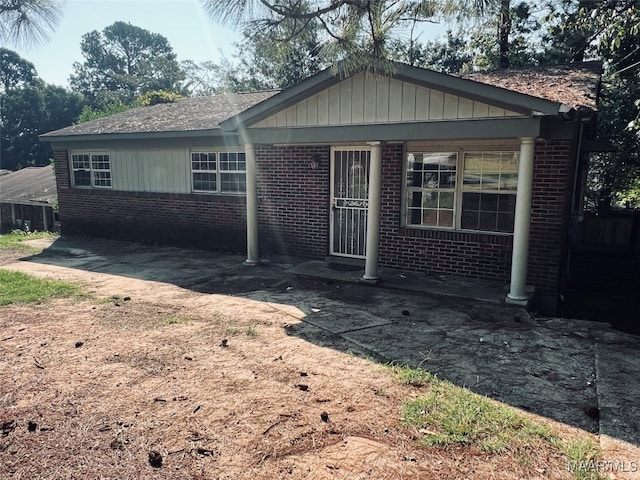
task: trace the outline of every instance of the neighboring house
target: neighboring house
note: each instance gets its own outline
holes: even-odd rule
[[[0,229],[3,233],[16,228],[32,231],[55,231],[57,223],[57,214],[54,209],[57,200],[56,181],[53,166],[44,166],[42,167],[30,167],[0,175]]]
[[[560,67],[516,70],[456,77],[397,63],[393,76],[362,72],[343,79],[326,70],[282,92],[266,92],[183,99],[171,104],[143,107],[41,135],[41,140],[53,143],[63,233],[180,244],[247,252],[247,264],[257,264],[261,255],[278,252],[310,257],[344,257],[363,260],[365,282],[378,280],[378,266],[499,281],[510,284],[507,302],[526,304],[530,286],[535,286],[539,309],[554,311],[559,301],[570,219],[580,208],[580,186],[584,177],[582,140],[592,138],[601,65],[592,62]]]

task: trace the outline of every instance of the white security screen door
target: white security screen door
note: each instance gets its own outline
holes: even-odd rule
[[[330,251],[331,255],[358,258],[365,258],[367,221],[368,195],[370,164],[370,150],[361,148],[334,148],[332,152],[331,175],[331,207],[330,224],[331,246]]]

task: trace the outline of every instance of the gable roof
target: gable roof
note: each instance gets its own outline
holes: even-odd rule
[[[55,140],[60,137],[115,134],[180,133],[198,132],[218,129],[221,122],[276,94],[277,90],[250,93],[243,93],[184,98],[172,102],[140,107],[46,133],[39,137],[43,140]]]
[[[493,75],[460,77],[395,62],[393,78],[449,93],[529,115],[558,115],[581,107],[579,100],[596,94],[599,75],[585,68],[584,77],[592,80],[583,82],[564,82],[565,88],[554,92],[551,86],[560,81],[572,71],[573,66],[542,68],[538,69],[540,82],[530,88],[522,88],[527,82],[523,80],[532,69],[523,69],[514,73],[513,88],[508,87],[508,75],[511,70],[507,70],[500,74]],[[250,126],[270,116],[295,104],[305,98],[327,89],[343,80],[330,69],[327,69],[221,123],[220,127],[224,130],[232,131],[241,126]],[[578,70],[582,70],[582,64],[575,64]],[[540,88],[541,83],[547,84],[547,88]],[[595,100],[592,103],[595,108]]]
[[[488,72],[477,72],[460,75],[462,78],[518,92],[523,94],[540,97],[555,102],[565,104],[576,110],[590,109],[597,110],[597,99],[601,75],[603,71],[602,62],[598,61],[589,61],[555,66],[535,67],[497,70]]]
[[[268,117],[341,82],[344,78],[334,74],[331,69],[327,69],[282,92],[275,90],[251,93],[230,94],[180,99],[172,103],[137,108],[44,134],[39,137],[45,141],[87,140],[107,136],[111,138],[138,138],[192,136],[206,134],[221,135],[234,133],[240,128],[249,127]],[[550,115],[554,116],[576,110],[595,111],[601,68],[600,62],[582,62],[560,66],[502,70],[454,76],[395,62],[393,78],[498,107],[527,116]]]
[[[5,203],[30,204],[53,204],[57,198],[56,181],[53,167],[49,165],[41,167],[29,167],[0,176],[0,202]]]

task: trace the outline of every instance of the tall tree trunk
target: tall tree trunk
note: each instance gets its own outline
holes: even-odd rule
[[[498,25],[499,64],[499,68],[509,68],[509,37],[511,29],[510,0],[500,0],[500,5]]]

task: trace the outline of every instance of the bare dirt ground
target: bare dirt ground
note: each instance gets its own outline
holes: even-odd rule
[[[420,394],[423,389],[402,385],[376,362],[331,346],[340,340],[318,329],[312,333],[325,339],[311,343],[286,333],[301,322],[294,308],[230,296],[203,294],[168,285],[71,269],[39,272],[44,276],[80,280],[93,297],[79,300],[62,300],[35,306],[14,305],[0,308],[0,479],[149,479],[275,479],[279,478],[348,479],[458,478],[480,479],[573,479],[558,451],[542,445],[535,451],[489,455],[471,448],[438,449],[421,447],[416,440],[420,433],[400,422],[401,403]],[[0,266],[15,261],[22,253],[2,251]],[[552,425],[566,437],[578,433],[561,424]]]

